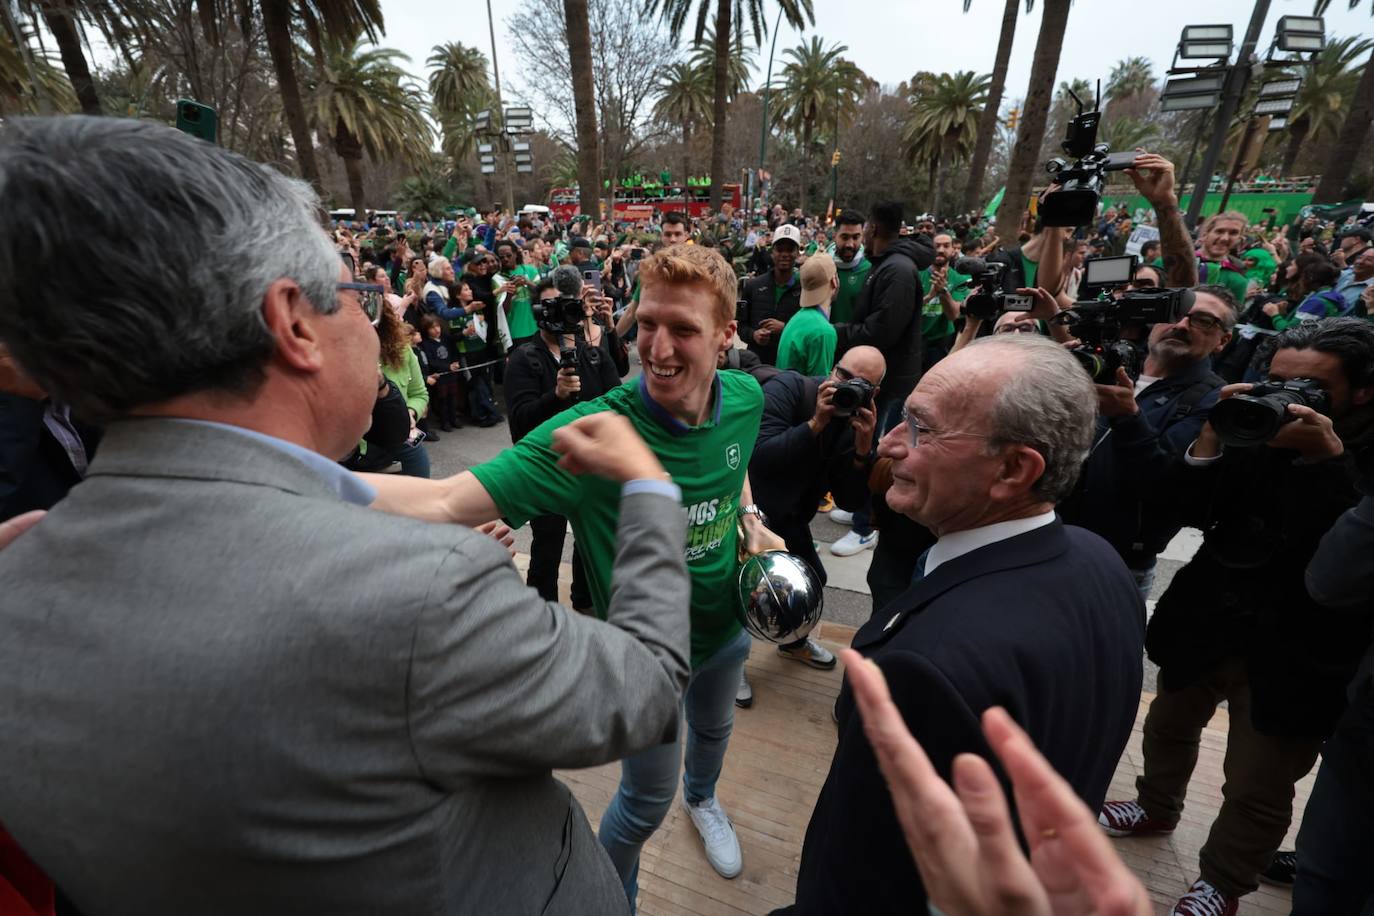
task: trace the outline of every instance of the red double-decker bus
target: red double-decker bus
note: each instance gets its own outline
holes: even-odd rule
[[[614,219],[628,221],[648,219],[656,212],[660,214],[672,211],[684,212],[693,217],[703,217],[709,208],[710,187],[690,186],[671,186],[662,188],[661,193],[646,194],[643,188],[618,187],[615,192]],[[559,221],[566,222],[581,215],[578,191],[575,187],[561,187],[550,190],[548,206]],[[723,187],[722,203],[738,209],[741,205],[741,185],[727,182]]]

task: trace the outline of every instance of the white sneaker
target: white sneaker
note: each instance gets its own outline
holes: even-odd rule
[[[831,521],[842,525],[852,525],[853,513],[837,508],[831,510],[828,514]]]
[[[830,545],[830,553],[842,557],[852,556],[871,548],[876,544],[878,537],[878,531],[873,531],[865,536],[859,534],[852,530]]]
[[[683,804],[704,844],[706,857],[712,866],[722,877],[733,878],[739,875],[742,869],[742,854],[733,826],[715,797],[696,805],[691,805],[684,799]]]

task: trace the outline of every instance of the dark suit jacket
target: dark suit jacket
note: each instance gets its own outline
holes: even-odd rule
[[[1144,607],[1131,577],[1116,552],[1096,535],[1056,523],[979,549],[941,565],[858,630],[852,646],[881,666],[906,722],[942,776],[949,778],[953,757],[967,751],[993,759],[980,730],[980,714],[991,705],[1003,706],[1090,807],[1100,806],[1137,714],[1142,674]],[[839,700],[840,740],[809,825],[802,852],[794,914],[909,914],[923,911],[924,890],[846,682]]]
[[[773,318],[785,323],[799,310],[801,285],[799,273],[795,274],[790,286],[778,296],[774,274],[771,270],[744,283],[743,298],[738,307],[738,333],[750,351],[758,355],[763,363],[775,365],[780,332],[772,335],[766,344],[755,341],[755,330],[765,319]]]
[[[49,509],[67,494],[81,479],[65,449],[46,427],[43,420],[47,402],[0,392],[0,521],[36,509]],[[75,427],[85,446],[88,460],[93,457],[100,435],[96,428],[74,421]]]

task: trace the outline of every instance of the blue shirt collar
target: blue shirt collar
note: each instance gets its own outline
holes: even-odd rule
[[[691,427],[672,415],[667,409],[653,399],[648,390],[646,375],[641,373],[638,388],[642,401],[652,417],[666,430],[672,435],[680,437],[699,427]],[[722,399],[720,379],[718,373],[713,377],[712,394],[714,405],[711,425],[719,425],[722,406]]]
[[[173,418],[177,422],[196,424],[232,432],[256,440],[292,457],[304,464],[322,478],[327,486],[346,502],[364,506],[370,505],[377,497],[376,489],[346,468],[318,453],[291,442],[243,427],[213,421],[185,418]]]

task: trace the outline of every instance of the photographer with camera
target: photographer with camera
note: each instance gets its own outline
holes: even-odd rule
[[[862,345],[849,350],[830,373],[814,377],[794,371],[781,372],[763,385],[764,409],[750,467],[754,498],[767,517],[769,529],[783,538],[789,551],[808,563],[824,585],[828,577],[817,551],[809,526],[821,498],[829,491],[840,508],[854,510],[866,501],[868,478],[871,470],[876,415],[873,403],[887,368],[878,349]],[[825,670],[835,667],[835,656],[811,638],[778,647],[779,655]],[[742,674],[735,705],[752,706],[752,692]]]
[[[1156,511],[1160,481],[1198,435],[1225,382],[1212,371],[1212,359],[1227,347],[1237,320],[1236,302],[1224,287],[1212,286],[1193,289],[1191,308],[1175,322],[1159,322],[1149,328],[1147,353],[1135,378],[1124,366],[1116,366],[1112,379],[1095,379],[1099,413],[1095,442],[1074,494],[1059,509],[1065,521],[1098,533],[1117,550],[1134,576],[1143,598],[1148,598],[1158,556],[1180,528],[1170,515]]]
[[[739,335],[750,350],[758,355],[763,363],[775,365],[780,337],[787,322],[800,308],[801,287],[796,266],[801,244],[801,234],[795,225],[781,225],[775,231],[772,246],[773,267],[770,272],[743,282],[740,292]]]
[[[504,385],[512,442],[517,443],[541,424],[572,405],[600,397],[620,384],[620,375],[599,340],[588,340],[590,306],[581,295],[583,279],[575,267],[561,266],[534,287],[533,315],[539,330],[537,339],[514,349],[508,361]],[[563,515],[548,514],[530,519],[532,537],[527,583],[548,601],[558,601],[559,566],[568,522]],[[573,608],[585,613],[593,606],[580,553],[574,543],[570,602]]]
[[[1135,800],[1107,802],[1098,820],[1111,836],[1172,832],[1179,821],[1202,730],[1221,701],[1228,701],[1230,720],[1222,805],[1200,854],[1200,877],[1173,909],[1179,916],[1235,916],[1240,896],[1251,892],[1290,826],[1294,783],[1309,771],[1345,707],[1345,691],[1369,636],[1368,623],[1319,605],[1308,593],[1303,574],[1322,536],[1358,498],[1351,469],[1374,442],[1374,326],[1359,319],[1340,318],[1305,324],[1279,335],[1265,384],[1225,386],[1195,440],[1157,491],[1170,496],[1177,522],[1204,530],[1204,545],[1162,594],[1146,634],[1148,657],[1160,666],[1159,689],[1144,723],[1143,766]]]

